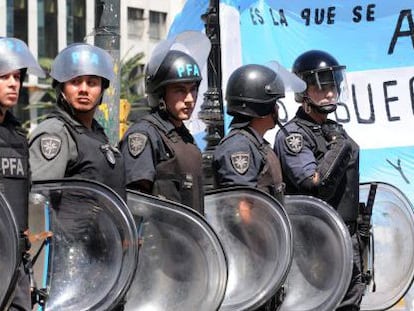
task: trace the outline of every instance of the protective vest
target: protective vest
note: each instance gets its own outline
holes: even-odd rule
[[[1,167],[0,174],[0,190],[5,196],[13,211],[20,233],[23,233],[28,227],[28,198],[30,190],[29,156],[28,145],[25,134],[18,129],[19,122],[7,111],[4,122],[0,127],[0,163]]]
[[[90,130],[83,126],[78,124],[72,119],[57,110],[48,116],[48,118],[56,117],[63,122],[70,133],[76,144],[78,155],[77,159],[68,163],[64,177],[76,177],[94,180],[102,183],[110,187],[124,199],[126,199],[126,185],[124,167],[124,162],[121,154],[118,149],[110,145],[109,141],[102,128],[98,123],[94,121],[95,130]]]
[[[342,180],[338,180],[338,184],[334,195],[326,202],[335,208],[342,217],[345,222],[350,223],[356,222],[359,212],[359,147],[348,135],[347,139],[351,142],[352,148],[352,156]],[[300,118],[295,118],[291,121],[296,123],[307,135],[313,142],[313,153],[319,164],[328,150],[328,142],[324,136],[319,125]],[[287,193],[295,193],[297,188],[287,183]]]
[[[261,144],[255,136],[245,129],[233,129],[227,138],[228,138],[239,133],[241,134],[251,141],[256,147],[262,157],[261,161],[262,163],[257,179],[257,187],[261,190],[273,196],[278,199],[280,203],[284,202],[283,198],[285,185],[283,181],[280,162],[278,158],[273,150],[268,143],[264,142],[264,140]]]
[[[184,128],[176,129],[172,131],[168,131],[165,125],[154,115],[147,115],[142,119],[157,128],[164,145],[160,147],[165,149],[161,152],[160,161],[156,166],[156,171],[153,186],[152,194],[158,196],[164,197],[170,200],[184,204],[203,214],[204,214],[204,207],[202,169],[202,160],[201,153],[197,146],[194,144],[193,139],[189,132]]]

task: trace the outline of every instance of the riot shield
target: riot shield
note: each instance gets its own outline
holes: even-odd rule
[[[364,266],[368,268],[371,275],[372,279],[363,298],[361,306],[361,310],[386,310],[390,308],[400,300],[407,291],[412,283],[414,276],[414,219],[413,208],[410,202],[400,190],[389,184],[376,182],[377,187],[372,210],[371,225],[371,242],[369,254],[364,258]],[[360,201],[367,202],[367,199],[371,183],[362,183],[360,186]]]
[[[0,311],[5,309],[16,282],[15,278],[17,267],[19,263],[19,249],[18,251],[19,239],[17,226],[11,208],[4,197],[2,193],[0,193],[0,274],[1,278],[0,287]]]
[[[183,205],[133,191],[127,191],[128,205],[134,216],[137,224],[141,223],[141,231],[142,241],[137,272],[127,296],[126,311],[131,310],[137,311],[158,310],[178,311],[189,310],[206,311],[217,310],[223,300],[227,279],[227,268],[225,255],[220,242],[215,232],[201,215]]]
[[[29,224],[35,225],[44,222],[46,226],[45,230],[50,230],[53,234],[46,249],[45,262],[37,261],[34,265],[35,275],[38,274],[37,270],[44,271],[44,286],[47,290],[48,297],[42,310],[57,310],[61,311],[70,310],[110,310],[117,306],[124,297],[133,279],[137,264],[138,256],[138,237],[133,217],[125,203],[117,194],[104,185],[90,181],[70,180],[35,182],[32,188],[32,201],[29,207]]]
[[[336,211],[328,204],[314,197],[298,195],[285,196],[285,207],[293,227],[294,252],[292,264],[286,283],[286,296],[280,310],[323,311],[332,311],[342,301],[350,282],[352,271],[352,244],[350,235],[346,226]]]
[[[224,189],[208,192],[205,197],[205,216],[220,237],[228,259],[229,277],[225,297],[220,310],[253,310],[262,305],[274,295],[283,284],[290,266],[292,258],[292,250],[291,227],[287,214],[279,202],[272,197],[256,189],[244,187],[236,187],[229,189]]]

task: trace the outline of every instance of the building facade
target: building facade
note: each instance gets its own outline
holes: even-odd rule
[[[0,36],[16,37],[26,42],[34,55],[42,62],[53,60],[57,53],[69,44],[76,42],[83,42],[94,43],[95,17],[97,8],[106,1],[96,0],[11,0],[0,0]],[[120,59],[124,60],[138,53],[143,53],[142,64],[142,69],[154,47],[160,40],[166,37],[169,27],[173,21],[174,17],[183,7],[185,0],[120,0],[119,4],[120,14]],[[44,91],[47,87],[46,81],[30,76],[24,84],[22,95],[22,102],[16,109],[15,114],[23,121],[36,124],[37,116],[43,113],[36,108],[26,109],[28,103],[37,103],[45,95]],[[137,91],[144,91],[140,86]]]

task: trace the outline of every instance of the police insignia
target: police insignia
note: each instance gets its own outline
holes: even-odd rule
[[[301,134],[299,133],[293,133],[291,134],[285,138],[285,142],[289,150],[294,153],[298,153],[302,150],[303,144],[303,138]]]
[[[147,136],[143,134],[139,133],[133,133],[128,136],[128,148],[130,153],[133,157],[137,157],[144,149],[147,141]]]
[[[61,147],[61,143],[62,143],[60,138],[55,136],[47,136],[42,138],[41,138],[40,142],[41,152],[45,159],[50,160],[52,160],[60,151]]]
[[[242,152],[238,152],[231,155],[231,162],[235,170],[240,174],[244,174],[248,170],[250,161],[250,155],[247,153]]]

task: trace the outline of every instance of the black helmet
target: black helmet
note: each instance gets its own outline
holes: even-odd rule
[[[278,74],[268,67],[262,65],[250,64],[238,68],[233,72],[229,78],[226,91],[227,109],[228,114],[237,117],[264,117],[274,111],[277,99],[285,97],[285,89],[283,81]]]
[[[164,87],[169,84],[180,82],[195,82],[198,84],[202,81],[201,71],[199,66],[193,57],[181,51],[175,50],[170,50],[166,55],[160,66],[156,68],[149,63],[146,69],[146,77],[145,81],[146,85],[146,93],[148,94],[149,104],[152,108],[158,106],[160,98],[164,95]],[[151,68],[155,69],[153,73]]]
[[[305,81],[308,87],[311,85],[317,85],[321,90],[324,85],[330,84],[336,87],[338,98],[346,91],[345,66],[339,64],[337,60],[333,56],[326,52],[318,50],[310,50],[300,55],[295,61],[293,65],[292,70],[298,77]],[[295,93],[295,100],[300,103],[304,102],[302,98],[307,97],[306,92]]]

